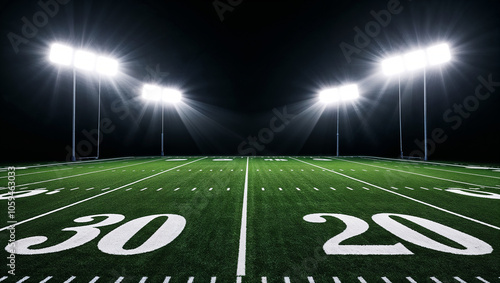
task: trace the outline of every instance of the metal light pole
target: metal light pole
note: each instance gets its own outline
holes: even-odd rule
[[[424,68],[424,160],[427,161],[428,159],[428,149],[427,130],[427,100],[426,81],[426,68]]]
[[[76,70],[77,69],[73,68],[73,108],[72,127],[72,154],[71,161],[76,161],[75,150],[75,144],[76,120]]]
[[[399,75],[399,117],[400,143],[400,158],[402,159],[404,158],[403,151],[403,147],[402,128],[402,107],[401,88],[401,75]]]
[[[97,137],[97,150],[96,159],[99,159],[99,155],[100,151],[99,152],[100,140],[100,126],[101,108],[101,75],[99,75],[98,84],[98,118]]]
[[[340,103],[337,103],[337,135],[336,133],[337,141],[336,156],[339,157],[339,119],[340,107]]]
[[[161,156],[164,156],[164,103],[160,103],[162,104],[162,121],[161,128],[162,126],[161,131]]]

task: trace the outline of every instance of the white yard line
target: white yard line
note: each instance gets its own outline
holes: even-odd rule
[[[18,174],[16,172],[16,177],[21,176],[36,174],[51,172],[58,171],[69,170],[74,168],[62,168],[64,169],[51,170],[47,171],[35,172],[30,173]],[[9,176],[1,176],[0,179],[6,178]]]
[[[247,220],[247,212],[248,190],[248,175],[249,157],[247,157],[246,171],[245,176],[244,190],[243,201],[242,214],[240,234],[239,249],[237,269],[237,276],[245,276],[245,272],[246,250],[246,242]]]
[[[65,209],[88,201],[102,196],[130,186],[143,181],[157,176],[170,171],[201,160],[207,158],[205,157],[199,159],[183,164],[161,172],[148,176],[125,185],[119,187],[112,190],[109,190],[99,194],[79,201],[53,210],[25,220],[20,221],[12,225],[1,228],[0,231],[3,231],[12,226],[17,226],[31,221],[60,211]]]
[[[422,177],[431,178],[454,183],[458,183],[467,185],[472,186],[477,186],[487,188],[493,188],[498,189],[498,187],[483,185],[459,181],[448,179],[432,176],[422,174],[418,173],[412,172],[396,169],[388,168],[380,166],[363,163],[349,160],[334,158],[336,160],[359,164],[367,166],[371,166],[374,167],[388,170],[395,171],[408,174],[417,175]]]
[[[158,161],[160,161],[160,159],[155,159],[157,160],[153,160],[139,163],[127,165],[122,166],[113,168],[105,169],[97,171],[83,173],[74,175],[68,176],[52,179],[41,181],[30,183],[19,185],[17,186],[26,186],[36,184],[44,183],[54,181],[81,176],[90,174],[103,172],[106,171],[113,170],[126,167],[134,166],[147,163]]]
[[[83,163],[102,162],[113,161],[121,159],[132,159],[135,157],[122,157],[118,158],[114,158],[97,160],[95,160],[77,161],[69,162],[55,163],[39,165],[27,166],[23,166],[21,167],[28,168],[48,167],[50,166],[58,166],[67,164],[70,165]],[[9,168],[7,167],[3,167],[5,168],[0,168],[0,170],[6,170]]]
[[[334,171],[317,165],[300,160],[299,159],[291,158],[295,160],[315,167],[320,168],[333,173],[355,181],[371,186],[390,193],[413,201],[427,206],[447,213],[467,220],[489,227],[500,231],[500,227],[495,226],[472,218],[467,216],[462,215],[440,207],[433,205],[405,195],[389,190],[373,184],[353,177],[340,173]]]

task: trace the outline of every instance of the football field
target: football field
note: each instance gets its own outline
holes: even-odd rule
[[[8,167],[1,168],[0,187],[1,214],[0,237],[3,247],[1,282],[268,282],[500,282],[500,168],[460,164],[407,161],[369,157],[195,157],[129,158],[71,163],[28,165],[18,166],[15,170],[15,204],[9,206]],[[9,276],[13,269],[16,277]]]

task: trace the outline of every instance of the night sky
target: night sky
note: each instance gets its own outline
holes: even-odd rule
[[[352,83],[358,83],[361,99],[340,105],[340,155],[370,155],[395,157],[399,155],[398,96],[398,78],[383,76],[380,63],[384,58],[444,42],[452,48],[453,60],[445,65],[427,68],[429,159],[498,162],[500,157],[500,3],[496,0],[469,0],[263,1],[240,0],[172,1],[135,0],[110,1],[50,0],[2,1],[1,7],[1,80],[0,119],[2,142],[1,162],[26,161],[64,161],[70,158],[72,103],[72,69],[53,65],[48,59],[50,44],[57,42],[111,56],[120,61],[120,74],[112,78],[102,78],[102,119],[107,123],[102,136],[101,157],[160,155],[161,107],[140,98],[143,83],[151,83],[179,88],[184,94],[183,104],[165,107],[165,155],[334,155],[336,146],[336,106],[319,105],[317,94],[322,88]],[[81,157],[96,156],[97,101],[98,78],[94,74],[77,71],[76,153]],[[423,70],[401,75],[404,155],[421,156],[423,135]]]

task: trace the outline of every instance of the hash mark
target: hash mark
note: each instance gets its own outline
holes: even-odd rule
[[[337,283],[341,283],[341,282],[338,277],[333,277],[334,282]]]
[[[211,277],[211,279],[210,283],[215,283],[216,281],[216,277]]]
[[[290,280],[290,278],[288,277],[284,277],[284,282],[287,283],[291,283]]]
[[[430,277],[431,280],[437,283],[443,283],[441,281],[434,277]]]
[[[330,188],[330,189],[335,190],[337,190],[335,188],[331,187]]]
[[[393,283],[386,277],[382,277],[381,279],[386,283]]]
[[[148,277],[142,277],[140,281],[138,282],[141,283],[145,283]]]
[[[165,279],[163,283],[169,283],[171,277],[170,276],[166,276],[168,277],[165,277]]]
[[[75,276],[71,276],[71,277],[67,279],[64,283],[68,283],[72,281],[76,278]]]
[[[356,278],[362,283],[367,283],[364,278],[360,276],[361,277]]]
[[[352,190],[354,190],[350,187],[346,187],[347,189]]]
[[[309,282],[310,283],[315,283],[313,278],[314,277],[311,276],[307,277],[307,278]]]
[[[490,282],[478,276],[475,278],[478,279],[480,281],[485,282],[483,283],[488,283]]]
[[[467,282],[463,280],[459,277],[454,277],[454,279],[461,283],[467,283]]]
[[[406,277],[407,280],[412,283],[417,283],[414,279],[410,277]]]
[[[124,277],[119,277],[115,282],[115,283],[119,283],[123,281]]]
[[[53,277],[51,276],[46,277],[44,280],[43,280],[38,283],[44,283],[48,281]]]
[[[89,283],[93,283],[97,282],[97,281],[99,278],[99,276],[97,276],[93,278]]]
[[[180,189],[181,188],[177,188],[173,191],[176,191]]]
[[[189,277],[187,283],[192,283],[194,281],[194,277]]]

